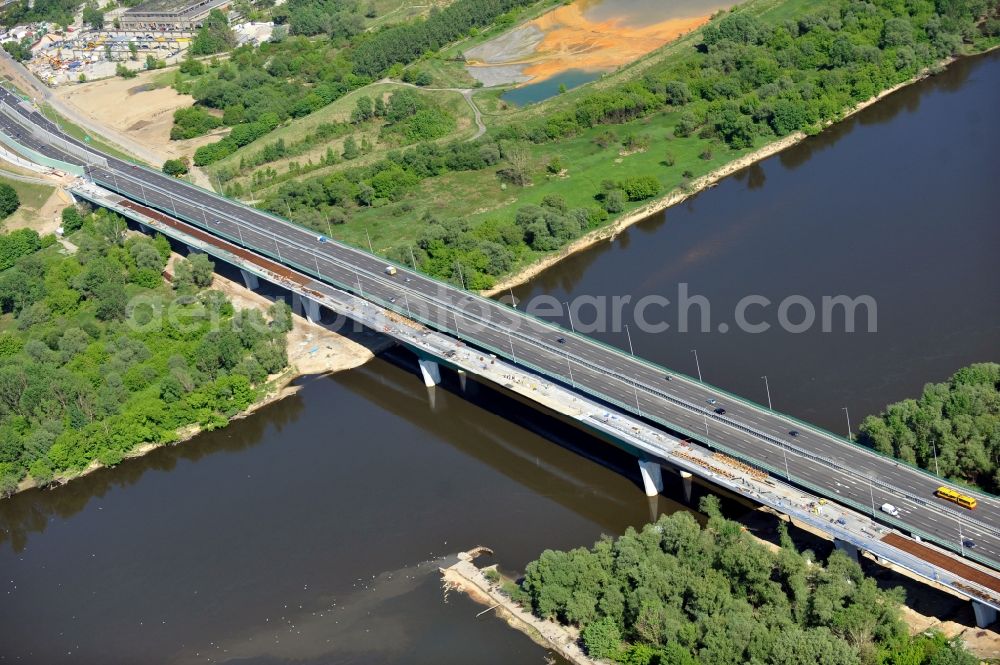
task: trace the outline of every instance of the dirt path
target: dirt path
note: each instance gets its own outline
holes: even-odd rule
[[[481,111],[475,103],[472,96],[476,89],[472,88],[445,88],[423,87],[414,84],[401,81],[397,81],[387,78],[383,78],[375,83],[382,84],[391,84],[404,86],[427,91],[441,91],[452,92],[460,94],[471,108],[474,114],[474,119],[477,126],[477,132],[465,141],[472,141],[480,137],[485,133],[487,129],[483,121]]]

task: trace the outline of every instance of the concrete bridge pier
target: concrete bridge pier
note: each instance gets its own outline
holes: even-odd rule
[[[259,288],[259,279],[257,275],[241,268],[240,272],[247,289],[254,291]]]
[[[195,247],[191,245],[186,245],[189,255],[200,254],[205,252],[202,249]]]
[[[419,359],[418,361],[424,383],[428,388],[432,388],[441,382],[440,365],[436,362],[431,360]]]
[[[982,628],[986,628],[997,621],[997,610],[973,598],[972,603],[977,627]]]
[[[683,484],[685,500],[687,503],[691,503],[692,489],[692,473],[691,473],[682,469],[679,471]]]
[[[646,496],[651,497],[656,497],[663,489],[662,470],[660,464],[655,461],[651,461],[639,460],[638,462]]]
[[[845,553],[855,561],[859,561],[859,552],[857,547],[853,544],[843,540],[834,538],[834,542],[835,548]]]
[[[463,393],[466,391],[467,383],[467,375],[465,370],[460,369],[457,371],[459,378],[460,385],[460,389]]]
[[[301,313],[310,322],[316,324],[320,322],[321,317],[320,306],[319,302],[297,293],[292,293],[292,309],[294,313]]]

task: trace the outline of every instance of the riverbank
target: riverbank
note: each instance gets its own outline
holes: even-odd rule
[[[390,343],[384,338],[375,336],[368,338],[346,336],[298,316],[292,316],[292,330],[287,333],[288,366],[280,373],[270,376],[264,385],[260,398],[246,409],[235,415],[230,421],[246,418],[263,408],[298,392],[301,387],[292,383],[306,376],[325,375],[360,367]],[[271,300],[223,276],[215,274],[210,288],[224,292],[236,309],[257,309],[263,312],[272,304]],[[178,430],[178,439],[170,444],[144,443],[125,454],[122,463],[141,457],[165,445],[178,445],[188,442],[202,432],[202,428],[194,425]],[[79,472],[56,474],[47,487],[54,489],[104,468],[104,464],[96,460]],[[34,480],[28,475],[18,486],[14,494],[39,487]],[[180,257],[173,255],[172,261]]]
[[[474,563],[475,557],[482,553],[493,553],[486,548],[480,547],[457,555],[457,562],[440,570],[445,591],[455,590],[464,593],[475,602],[489,608],[480,614],[492,611],[511,627],[525,634],[537,644],[553,650],[575,665],[599,665],[599,661],[590,658],[579,645],[579,631],[573,627],[537,617],[501,591],[504,579],[498,575],[495,565],[479,568]],[[996,632],[988,629],[980,629],[948,620],[943,621],[923,613],[904,603],[901,607],[902,618],[911,636],[935,629],[950,639],[960,639],[975,657],[991,662],[1000,657],[1000,643]],[[922,584],[907,588],[907,599],[915,592],[925,601],[927,595],[936,593]],[[775,552],[781,549],[779,545],[754,534],[754,540]]]
[[[808,138],[808,134],[800,131],[780,138],[735,159],[707,174],[691,181],[686,188],[675,188],[663,196],[624,214],[608,225],[591,231],[551,254],[544,256],[511,275],[499,281],[492,288],[481,291],[482,296],[492,297],[529,281],[566,258],[589,248],[605,240],[613,240],[620,232],[652,215],[666,210],[715,185],[724,178],[793,146]],[[946,68],[959,58],[953,57],[941,61],[935,67],[926,69],[908,80],[891,87],[860,103],[845,112],[838,122],[846,119],[902,89],[927,78],[941,68]],[[978,53],[960,57],[971,57],[980,56],[1000,48],[996,46]],[[836,123],[831,121],[822,128],[826,129]]]
[[[579,645],[579,636],[572,628],[538,618],[501,592],[499,585],[487,579],[484,571],[491,568],[479,569],[473,562],[476,553],[486,548],[478,548],[469,552],[459,552],[457,563],[440,570],[445,590],[456,590],[466,594],[475,602],[485,605],[510,626],[524,633],[538,644],[554,651],[574,665],[599,665],[598,661],[590,658]]]

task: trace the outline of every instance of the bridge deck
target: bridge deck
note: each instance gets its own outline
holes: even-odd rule
[[[978,568],[967,564],[936,549],[902,536],[897,533],[889,533],[881,539],[885,543],[918,557],[943,569],[950,571],[963,578],[975,582],[1000,594],[1000,578],[990,574]],[[971,595],[980,596],[973,590],[968,590]],[[999,602],[1000,598],[994,597],[991,602]]]

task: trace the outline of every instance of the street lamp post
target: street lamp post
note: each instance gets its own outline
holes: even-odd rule
[[[790,475],[788,462],[787,457],[787,451],[786,447],[784,443],[782,443],[781,446],[783,454],[783,457],[786,474],[786,480],[790,480]]]
[[[572,313],[572,308],[568,301],[564,301],[564,303],[567,307],[567,309],[571,326],[571,330],[575,335],[575,325]]]
[[[516,356],[513,343],[512,341],[512,337],[509,330],[507,330],[508,339],[511,351],[511,357],[515,364],[518,362]]]
[[[372,243],[368,229],[367,224],[366,224],[365,228],[366,236],[370,251],[370,253],[374,254],[374,252]]]
[[[872,514],[873,520],[876,516],[875,503],[873,489],[873,480],[872,476],[868,476],[869,482],[871,501]]]
[[[698,373],[699,382],[703,382],[702,375],[700,368],[700,364],[696,348],[691,350],[694,355],[696,362],[697,373]]]
[[[768,405],[769,410],[773,410],[769,388],[768,379],[766,375],[762,376],[764,381],[767,395]]]
[[[931,441],[933,454],[934,454],[935,472],[936,475],[940,475],[936,450],[936,445],[932,437]]]
[[[847,421],[848,432],[848,436],[849,440],[853,440],[853,435],[850,422],[848,409],[846,406],[841,408],[845,412],[845,416]]]
[[[629,344],[630,354],[634,357],[635,355],[628,324],[624,324]]]

